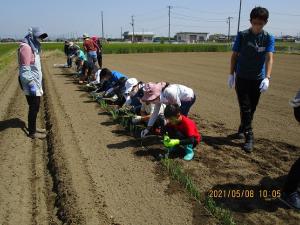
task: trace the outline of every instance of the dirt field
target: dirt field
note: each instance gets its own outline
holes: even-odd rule
[[[25,98],[18,87],[16,65],[12,64],[0,73],[0,224],[6,225],[25,224],[98,224],[218,224],[217,220],[208,214],[204,208],[190,199],[180,185],[169,179],[153,156],[155,150],[146,152],[116,124],[91,101],[86,93],[73,83],[72,70],[53,68],[53,63],[65,63],[64,57],[57,53],[46,54],[43,59],[43,66],[46,94],[43,100],[43,107],[39,115],[39,124],[51,131],[46,141],[32,141],[25,136],[25,130],[27,107]],[[232,211],[237,224],[299,224],[300,214],[284,207],[277,199],[264,199],[257,196],[260,190],[279,190],[286,174],[295,159],[300,156],[300,127],[294,120],[288,101],[294,95],[300,84],[300,56],[292,55],[276,55],[274,70],[269,91],[262,96],[256,115],[254,126],[256,146],[252,154],[246,154],[240,149],[242,142],[233,140],[229,137],[238,128],[239,114],[236,98],[233,90],[228,90],[226,83],[228,71],[229,53],[163,53],[157,54],[104,55],[104,65],[132,77],[136,77],[144,81],[166,81],[185,84],[193,88],[197,94],[197,101],[192,110],[192,117],[197,121],[204,140],[197,149],[196,159],[188,163],[176,158],[192,176],[203,194],[207,194],[209,190],[253,190],[255,197],[239,199],[229,198],[214,199]]]

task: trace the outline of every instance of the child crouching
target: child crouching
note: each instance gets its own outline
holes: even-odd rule
[[[172,105],[167,105],[164,112],[164,115],[167,121],[167,124],[165,128],[166,134],[163,142],[164,146],[168,148],[170,152],[174,151],[179,146],[183,146],[185,151],[184,160],[188,161],[193,159],[194,155],[194,148],[199,144],[201,140],[201,136],[194,121],[180,113],[180,107],[176,104]]]

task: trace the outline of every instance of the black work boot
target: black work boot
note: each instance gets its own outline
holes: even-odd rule
[[[245,138],[244,131],[244,127],[243,129],[242,125],[240,125],[237,133],[236,136],[237,139],[244,139]]]
[[[252,131],[249,131],[245,132],[245,140],[244,149],[247,153],[251,153],[252,149],[253,151],[254,143],[254,138],[253,133]]]

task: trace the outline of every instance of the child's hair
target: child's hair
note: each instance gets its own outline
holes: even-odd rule
[[[107,68],[103,68],[100,73],[100,78],[101,80],[106,77],[110,77],[109,78],[112,76],[112,72]]]
[[[179,108],[178,104],[170,104],[172,105],[167,105],[164,111],[164,114],[165,118],[169,118],[178,116],[179,113],[180,115],[180,106]]]
[[[266,8],[260,7],[256,7],[254,8],[253,8],[250,14],[250,21],[252,21],[254,19],[259,19],[264,21],[267,22],[269,17],[269,12]]]

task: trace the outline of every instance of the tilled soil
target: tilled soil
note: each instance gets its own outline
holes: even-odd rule
[[[197,95],[197,100],[191,111],[191,116],[197,123],[204,140],[197,148],[197,154],[194,161],[187,163],[182,163],[183,167],[191,174],[203,194],[209,194],[213,190],[220,195],[214,200],[232,211],[235,219],[240,224],[298,224],[300,217],[299,213],[286,209],[277,199],[271,198],[281,187],[292,164],[300,155],[300,127],[294,119],[292,108],[288,105],[288,101],[292,98],[300,87],[300,67],[299,63],[300,55],[286,55],[276,54],[270,88],[261,98],[254,120],[255,148],[252,154],[248,154],[242,151],[243,140],[234,140],[233,135],[239,126],[239,109],[234,91],[227,88],[227,76],[230,57],[230,53],[163,53],[161,54],[151,54],[109,55],[104,58],[104,63],[109,68],[120,71],[129,76],[145,81],[163,81],[184,84],[194,89]],[[237,197],[244,189],[253,192],[255,197]],[[266,193],[266,189],[268,194],[267,198],[263,197],[262,193]],[[235,196],[228,196],[229,192],[234,192]]]
[[[47,168],[47,147],[45,142],[37,140],[32,140],[27,137],[26,123],[27,119],[27,102],[18,84],[16,64],[14,62],[0,73],[0,91],[1,95],[0,102],[1,107],[0,112],[0,224],[4,225],[13,224],[61,224],[56,216],[55,195],[52,191],[52,180]],[[38,120],[39,127],[43,126],[43,112],[40,112]]]
[[[115,132],[120,129],[119,125],[112,123],[110,117],[102,113],[95,103],[91,105],[86,93],[73,83],[70,70],[53,68],[53,64],[64,59],[59,55],[51,54],[43,58],[43,69],[45,92],[43,99],[43,106],[39,115],[40,126],[45,126],[49,131],[48,137],[45,141],[29,139],[26,135],[27,104],[22,92],[18,86],[16,66],[7,69],[1,77],[1,131],[0,135],[1,147],[1,186],[0,205],[1,209],[0,224],[122,224],[216,224],[216,220],[201,206],[192,201],[180,186],[172,181],[166,176],[162,179],[163,170],[158,163],[135,155],[136,143],[128,138]],[[177,192],[168,191],[177,188]]]
[[[60,53],[47,53],[43,58],[43,68],[45,84],[45,94],[39,118],[39,126],[44,126],[50,131],[46,141],[30,140],[26,135],[27,103],[18,85],[16,65],[12,64],[0,73],[0,180],[0,224],[193,224],[215,224],[219,223],[203,207],[192,200],[178,183],[169,179],[165,171],[155,159],[156,149],[145,150],[106,114],[88,96],[72,79],[72,70],[52,67],[56,63],[64,63],[65,59]],[[251,198],[221,197],[214,200],[231,210],[238,224],[299,224],[300,214],[286,208],[276,199],[258,197],[260,190],[277,190],[281,188],[285,176],[294,160],[300,155],[299,140],[300,129],[293,118],[292,112],[287,103],[299,87],[299,56],[289,55],[276,55],[274,72],[269,91],[263,95],[257,111],[254,125],[255,129],[256,146],[252,154],[246,154],[241,149],[242,141],[233,139],[231,135],[238,125],[238,106],[233,92],[226,89],[226,74],[230,55],[226,53],[165,53],[159,54],[108,55],[104,57],[104,64],[109,68],[118,70],[132,77],[136,77],[146,81],[166,81],[185,84],[193,88],[197,94],[197,101],[190,115],[196,120],[204,140],[197,148],[195,160],[188,163],[174,156],[192,177],[203,194],[207,194],[211,190],[221,190],[226,193],[232,190],[253,190],[255,197]]]

